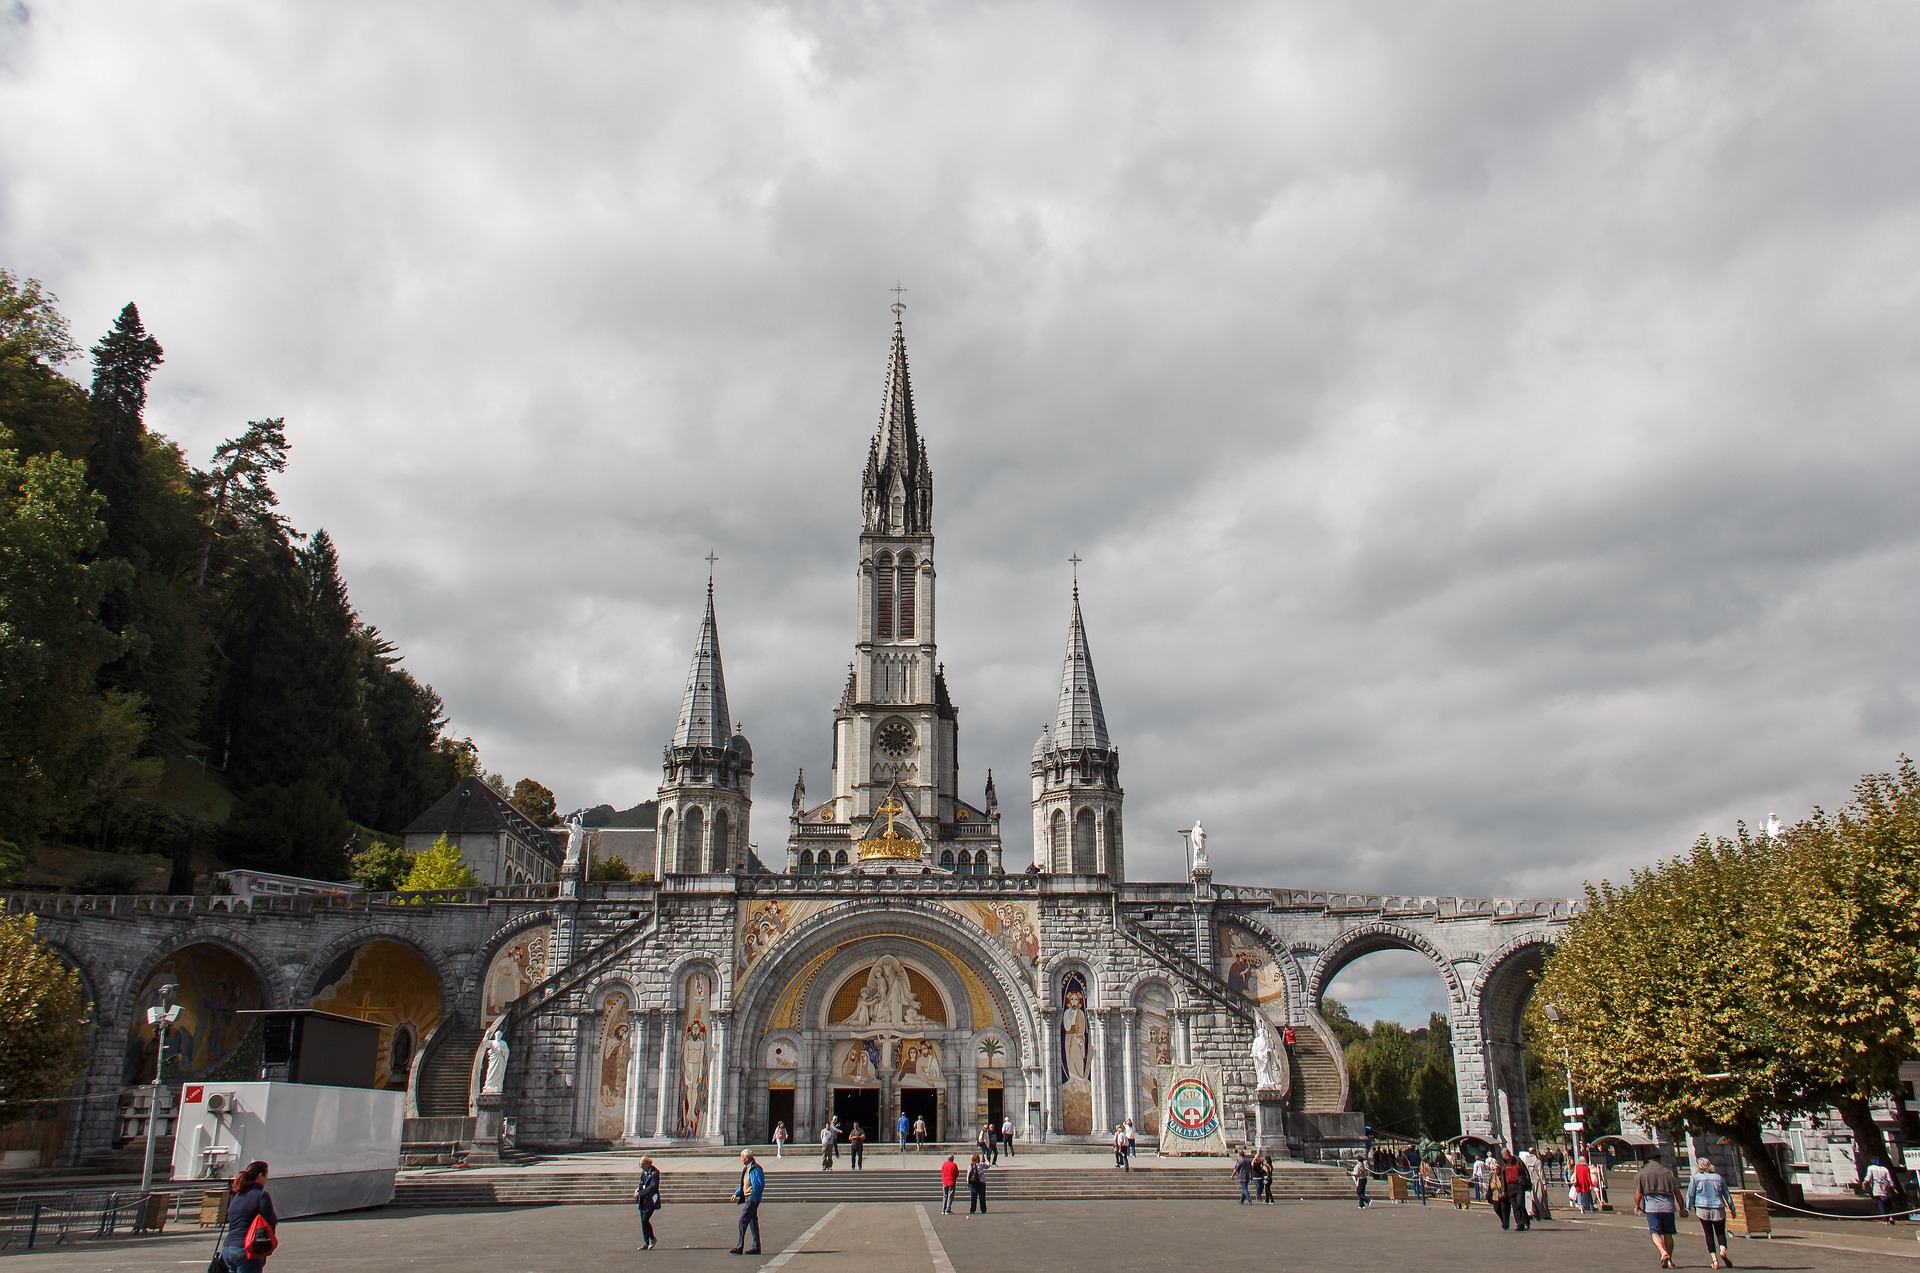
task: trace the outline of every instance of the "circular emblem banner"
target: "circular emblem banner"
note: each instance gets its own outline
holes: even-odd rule
[[[1172,1135],[1187,1140],[1199,1140],[1213,1137],[1218,1130],[1218,1107],[1214,1094],[1208,1085],[1196,1078],[1184,1078],[1175,1083],[1169,1091],[1167,1102],[1167,1129]]]

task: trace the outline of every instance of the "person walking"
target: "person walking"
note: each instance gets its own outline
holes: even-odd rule
[[[923,1152],[925,1143],[928,1136],[928,1129],[923,1117],[916,1117],[912,1126],[912,1132],[917,1152]]]
[[[1896,1207],[1895,1182],[1892,1173],[1879,1157],[1874,1157],[1862,1181],[1874,1198],[1880,1214],[1890,1226],[1897,1223],[1894,1213]]]
[[[1488,1156],[1483,1155],[1474,1160],[1471,1170],[1471,1196],[1473,1201],[1481,1201],[1486,1199],[1485,1191],[1489,1170]]]
[[[1133,1119],[1129,1117],[1124,1124],[1126,1150],[1129,1160],[1137,1154],[1137,1134]]]
[[[640,1250],[648,1250],[656,1246],[656,1235],[651,1222],[654,1214],[660,1207],[660,1174],[650,1156],[643,1156],[640,1160],[640,1178],[634,1196],[641,1223],[643,1242]]]
[[[1504,1173],[1500,1159],[1490,1154],[1481,1162],[1487,1164],[1484,1183],[1484,1193],[1486,1199],[1499,1219],[1503,1230],[1511,1229],[1511,1201],[1506,1190]]]
[[[1725,1181],[1710,1158],[1701,1156],[1696,1159],[1686,1193],[1685,1206],[1700,1220],[1713,1269],[1732,1266],[1728,1256],[1726,1226],[1730,1197]]]
[[[831,1119],[822,1126],[820,1139],[821,1149],[821,1169],[828,1172],[833,1168],[835,1156],[835,1132]]]
[[[836,1114],[830,1118],[830,1125],[832,1132],[832,1139],[831,1143],[834,1160],[838,1161],[838,1145],[844,1138],[845,1132]]]
[[[1010,1114],[1004,1118],[1000,1131],[1003,1150],[1009,1157],[1013,1156],[1014,1126]]]
[[[1529,1231],[1533,1214],[1533,1179],[1524,1160],[1510,1150],[1504,1154],[1502,1168],[1504,1182],[1509,1199],[1514,1232]]]
[[[1271,1205],[1272,1201],[1273,1157],[1262,1151],[1256,1153],[1254,1161],[1254,1171],[1257,1199],[1264,1204]]]
[[[1421,1158],[1414,1179],[1415,1188],[1422,1206],[1428,1205],[1429,1194],[1436,1181],[1435,1167],[1431,1161]]]
[[[1367,1194],[1369,1178],[1369,1165],[1363,1157],[1355,1161],[1351,1174],[1354,1185],[1358,1208],[1365,1210],[1370,1204]]]
[[[953,1154],[949,1154],[941,1167],[942,1201],[942,1214],[951,1215],[959,1176],[959,1169]]]
[[[1549,1189],[1546,1167],[1541,1157],[1531,1150],[1523,1150],[1518,1157],[1530,1181],[1526,1212],[1529,1224],[1534,1220],[1550,1220]]]
[[[1662,1268],[1672,1268],[1677,1212],[1679,1208],[1679,1187],[1676,1175],[1664,1162],[1656,1157],[1639,1174],[1636,1184],[1635,1210],[1645,1216],[1649,1234],[1660,1255]]]
[[[1590,1213],[1594,1208],[1594,1172],[1587,1158],[1583,1155],[1573,1170],[1573,1183],[1575,1204],[1581,1213]]]
[[[776,1160],[783,1157],[783,1148],[790,1138],[783,1121],[778,1121],[776,1125],[771,1138],[776,1151]]]
[[[864,1128],[858,1121],[852,1124],[848,1138],[850,1150],[850,1170],[862,1170],[864,1148],[867,1138]]]
[[[278,1216],[266,1187],[269,1171],[267,1162],[255,1160],[249,1164],[231,1181],[225,1228],[220,1247],[220,1255],[230,1273],[262,1273],[267,1259],[277,1244]]]
[[[755,1255],[761,1254],[761,1237],[758,1219],[758,1212],[764,1189],[764,1172],[749,1149],[740,1153],[742,1168],[739,1186],[732,1199],[740,1205],[737,1242],[729,1253]],[[744,1249],[750,1230],[753,1244],[750,1250]]]
[[[969,1202],[969,1218],[975,1213],[976,1207],[979,1213],[983,1215],[987,1212],[987,1182],[988,1166],[976,1153],[968,1170]]]
[[[1243,1148],[1237,1154],[1232,1168],[1234,1177],[1240,1188],[1239,1204],[1245,1205],[1250,1201],[1249,1192],[1251,1177],[1251,1162]]]
[[[984,1160],[991,1164],[995,1161],[997,1138],[991,1124],[984,1124],[976,1137],[976,1147]]]
[[[1112,1144],[1114,1155],[1114,1164],[1117,1169],[1128,1170],[1124,1129],[1122,1125],[1116,1124],[1113,1129]]]

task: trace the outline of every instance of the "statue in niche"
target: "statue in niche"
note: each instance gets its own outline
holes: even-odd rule
[[[870,969],[853,1011],[842,1021],[832,1024],[854,1028],[883,1027],[899,1028],[934,1025],[922,1012],[917,996],[912,990],[904,967],[896,956],[882,955]]]
[[[1288,1085],[1282,1054],[1272,1026],[1263,1015],[1255,1018],[1255,1036],[1251,1052],[1257,1075],[1256,1088],[1284,1090]]]

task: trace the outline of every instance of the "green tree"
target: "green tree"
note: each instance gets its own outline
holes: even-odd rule
[[[78,352],[54,296],[33,279],[23,280],[0,268],[0,425],[11,432],[22,455],[45,455],[58,452],[70,459],[83,459],[90,449],[92,434],[85,391],[56,368]]]
[[[400,889],[413,870],[417,858],[402,847],[385,841],[376,841],[369,848],[351,858],[351,877],[369,891],[384,892]]]
[[[634,873],[623,858],[617,855],[612,855],[593,863],[589,871],[589,879],[594,881],[627,882],[635,878]]]
[[[414,891],[472,888],[478,886],[478,877],[466,864],[458,847],[443,833],[432,846],[419,854],[403,886],[405,890]]]
[[[125,563],[92,559],[104,536],[99,497],[86,489],[81,463],[56,455],[21,458],[5,431],[0,429],[0,840],[30,846],[50,823],[72,811],[103,704],[93,688],[98,669],[121,652],[124,640],[99,618],[103,598],[128,580]]]
[[[1780,848],[1741,829],[1734,839],[1699,840],[1688,855],[1634,872],[1625,888],[1604,883],[1587,889],[1587,904],[1547,963],[1527,1012],[1526,1033],[1541,1040],[1544,1052],[1568,1055],[1583,1088],[1622,1095],[1657,1121],[1713,1129],[1738,1144],[1771,1196],[1786,1198],[1786,1183],[1762,1143],[1761,1128],[1771,1120],[1821,1103],[1798,1035],[1812,1023],[1787,1019],[1770,1006],[1771,945],[1778,943],[1775,881],[1785,866]],[[1544,1015],[1549,1003],[1557,1008],[1558,1021]]]
[[[1455,1064],[1452,1051],[1450,1026],[1445,1013],[1430,1013],[1425,1056],[1412,1081],[1413,1095],[1425,1136],[1443,1142],[1461,1133]]]
[[[559,820],[556,815],[556,799],[553,792],[535,779],[523,778],[515,784],[508,801],[539,826],[556,826]]]
[[[1350,1044],[1346,1050],[1350,1079],[1351,1104],[1364,1113],[1374,1132],[1417,1138],[1421,1130],[1419,1115],[1411,1090],[1407,1032],[1396,1022],[1376,1021],[1365,1039]]]
[[[1347,1007],[1338,1000],[1328,997],[1322,999],[1321,1014],[1339,1046],[1345,1051],[1355,1043],[1368,1037],[1368,1030],[1353,1020]]]
[[[0,1123],[17,1119],[35,1111],[36,1103],[63,1098],[84,1071],[90,1033],[90,1006],[84,999],[78,974],[37,937],[34,916],[0,916]]]
[[[250,422],[241,436],[223,442],[214,450],[212,468],[202,477],[212,498],[196,571],[195,585],[204,588],[216,543],[228,525],[248,529],[278,517],[273,511],[278,501],[266,475],[285,471],[288,446],[282,417]]]
[[[348,874],[347,849],[356,831],[344,805],[326,784],[309,779],[286,784],[266,783],[247,790],[237,800],[225,834],[226,854],[231,860],[263,869],[327,880],[340,880]]]

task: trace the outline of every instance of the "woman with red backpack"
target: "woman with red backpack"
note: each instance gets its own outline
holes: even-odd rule
[[[208,1273],[260,1273],[277,1244],[277,1213],[265,1186],[268,1175],[268,1163],[255,1161],[246,1166],[232,1182],[225,1229],[219,1251]]]

